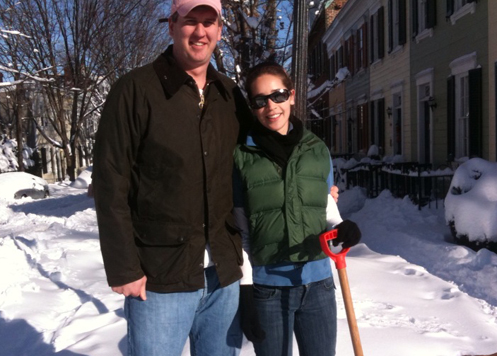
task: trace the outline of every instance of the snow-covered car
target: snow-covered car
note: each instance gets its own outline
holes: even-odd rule
[[[19,199],[29,197],[36,199],[45,198],[49,196],[50,192],[48,184],[46,180],[40,177],[24,172],[8,172],[0,174],[0,198],[11,199]]]
[[[460,165],[455,172],[445,200],[445,220],[450,227],[455,240],[476,250],[484,247],[497,252],[497,163],[488,161],[478,158],[473,158]]]

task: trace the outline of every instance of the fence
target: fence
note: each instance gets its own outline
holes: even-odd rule
[[[453,174],[453,171],[446,167],[439,167],[434,171],[431,164],[421,164],[417,162],[389,163],[375,162],[369,163],[359,163],[353,167],[339,170],[335,168],[337,175],[342,177],[347,189],[356,186],[365,187],[368,198],[373,198],[379,195],[382,190],[386,189],[390,190],[395,197],[402,198],[407,195],[419,208],[426,205],[431,206],[433,203],[438,210],[439,200],[444,198],[449,188]]]

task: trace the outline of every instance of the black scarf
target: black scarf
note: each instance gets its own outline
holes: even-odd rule
[[[288,132],[286,136],[276,132],[265,127],[256,119],[253,129],[253,142],[259,147],[276,163],[284,169],[286,166],[289,158],[292,153],[295,146],[299,143],[303,136],[303,125],[301,121],[292,115],[289,122],[293,125],[293,129]]]

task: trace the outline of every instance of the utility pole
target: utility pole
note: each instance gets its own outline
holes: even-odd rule
[[[308,0],[294,0],[293,19],[294,26],[292,56],[292,78],[294,82],[296,94],[294,112],[297,117],[303,121],[305,126],[307,119],[307,83],[308,61]]]

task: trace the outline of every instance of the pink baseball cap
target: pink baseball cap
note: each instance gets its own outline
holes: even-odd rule
[[[198,6],[203,6],[201,5],[209,6],[216,10],[216,11],[220,16],[222,9],[220,0],[173,0],[171,8],[171,14],[178,12],[179,15],[183,17],[187,15],[192,9]]]

